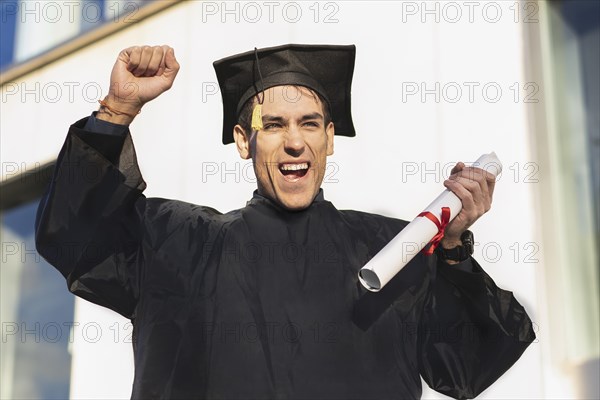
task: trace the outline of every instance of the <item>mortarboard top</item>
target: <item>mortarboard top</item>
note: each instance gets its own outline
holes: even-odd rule
[[[352,137],[355,133],[351,115],[351,85],[354,67],[356,49],[354,45],[317,45],[290,44],[280,46],[253,50],[218,60],[213,63],[221,91],[223,103],[223,144],[233,143],[233,128],[237,123],[239,114],[245,102],[258,93],[271,87],[283,85],[298,85],[307,87],[319,93],[329,105],[331,116],[335,126],[335,134]]]

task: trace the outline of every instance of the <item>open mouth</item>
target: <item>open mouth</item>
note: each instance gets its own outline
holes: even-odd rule
[[[291,181],[296,181],[300,179],[306,175],[310,167],[310,163],[306,162],[301,163],[283,163],[279,164],[279,169],[282,174],[286,180]]]

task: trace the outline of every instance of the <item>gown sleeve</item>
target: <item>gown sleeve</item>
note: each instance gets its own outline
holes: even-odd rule
[[[97,304],[111,309],[128,318],[133,318],[139,293],[141,256],[140,245],[143,232],[143,212],[146,200],[142,193],[146,186],[138,167],[131,137],[128,130],[125,135],[110,135],[84,130],[88,118],[84,118],[71,126],[56,163],[52,178],[38,207],[35,228],[35,239],[38,252],[66,278],[69,290],[76,295]]]
[[[460,399],[474,398],[487,388],[514,364],[535,337],[531,321],[523,308],[517,301],[511,292],[499,288],[475,260],[471,259],[473,266],[473,272],[457,269],[441,261],[437,261],[437,267],[430,278],[430,285],[419,327],[419,366],[421,375],[431,388],[446,395]]]

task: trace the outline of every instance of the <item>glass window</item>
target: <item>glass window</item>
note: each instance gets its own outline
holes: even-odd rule
[[[26,61],[65,43],[78,36],[105,24],[135,22],[137,14],[140,8],[152,2],[151,1],[133,0],[82,0],[58,1],[36,0],[1,0],[0,5],[1,34],[0,49],[0,70],[8,69],[11,65]]]
[[[0,296],[2,335],[0,358],[0,399],[65,399],[69,397],[71,356],[69,352],[70,333],[74,314],[74,296],[68,292],[64,277],[36,253],[34,241],[34,223],[38,200],[3,211],[0,215],[0,241],[1,245]]]

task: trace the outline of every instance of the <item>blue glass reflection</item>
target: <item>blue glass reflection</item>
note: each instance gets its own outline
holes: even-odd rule
[[[3,378],[12,375],[10,386],[11,397],[17,399],[65,399],[69,397],[71,357],[68,349],[70,329],[73,320],[74,306],[74,296],[69,293],[63,276],[36,253],[34,242],[34,221],[38,202],[36,201],[7,211],[1,215],[2,244],[3,250],[2,260],[3,278],[13,279],[17,289],[8,294],[2,293],[3,310],[10,309],[11,320],[5,320],[5,315],[2,316],[3,340],[6,344],[5,350],[12,351],[12,356],[3,360],[4,368],[12,369],[11,374],[4,371]],[[7,273],[10,268],[14,273]]]

